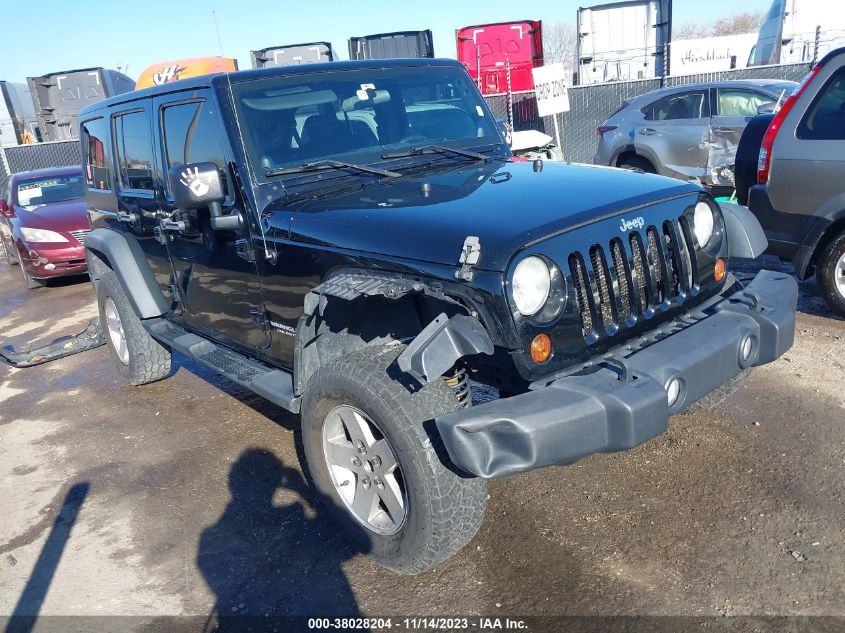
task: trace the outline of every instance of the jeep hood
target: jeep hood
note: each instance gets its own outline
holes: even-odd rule
[[[461,168],[393,180],[387,179],[352,194],[324,197],[292,205],[291,236],[294,240],[406,259],[456,266],[466,236],[478,236],[482,251],[477,268],[503,272],[513,254],[527,243],[611,215],[624,214],[635,208],[670,197],[698,193],[699,187],[672,179],[620,169],[545,161],[542,171],[535,171],[532,162],[472,164]],[[679,201],[679,212],[688,203]]]

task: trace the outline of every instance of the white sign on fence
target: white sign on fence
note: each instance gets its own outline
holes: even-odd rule
[[[558,63],[534,68],[532,70],[539,117],[543,117],[569,111],[570,107],[566,83],[567,71],[563,64]]]

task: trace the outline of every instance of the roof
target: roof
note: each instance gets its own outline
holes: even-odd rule
[[[321,62],[293,66],[271,67],[243,70],[228,73],[217,73],[189,78],[170,83],[134,91],[114,96],[87,106],[80,111],[80,119],[88,114],[117,104],[130,102],[139,99],[167,94],[178,91],[184,91],[215,86],[226,81],[234,83],[264,78],[288,76],[326,72],[341,72],[350,70],[395,68],[429,66],[441,67],[450,66],[463,68],[463,64],[454,59],[432,58],[409,58],[401,59],[365,60]]]
[[[17,181],[23,179],[56,176],[73,175],[77,174],[81,175],[82,171],[81,166],[62,166],[60,167],[56,167],[44,168],[30,171],[18,172],[11,175],[11,179]]]

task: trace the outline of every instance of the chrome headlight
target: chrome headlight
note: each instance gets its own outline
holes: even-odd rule
[[[514,271],[512,279],[512,295],[514,303],[519,311],[524,316],[531,316],[539,312],[546,302],[549,296],[551,284],[551,274],[548,266],[542,258],[530,255],[518,263]]]
[[[63,243],[68,241],[65,237],[58,233],[50,230],[27,227],[21,227],[20,231],[26,241],[36,243]]]
[[[710,240],[714,231],[715,221],[714,212],[711,206],[704,201],[699,201],[694,208],[693,219],[693,230],[699,246],[704,248]]]

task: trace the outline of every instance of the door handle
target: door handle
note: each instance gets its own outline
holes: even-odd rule
[[[639,130],[639,134],[644,136],[648,136],[656,134],[656,130],[655,130],[651,128],[642,128]]]
[[[733,133],[735,130],[731,128],[723,127],[716,127],[713,131],[720,134],[724,134]]]
[[[121,222],[128,222],[133,223],[138,221],[138,217],[136,214],[123,212],[117,210],[116,215],[117,220]]]

